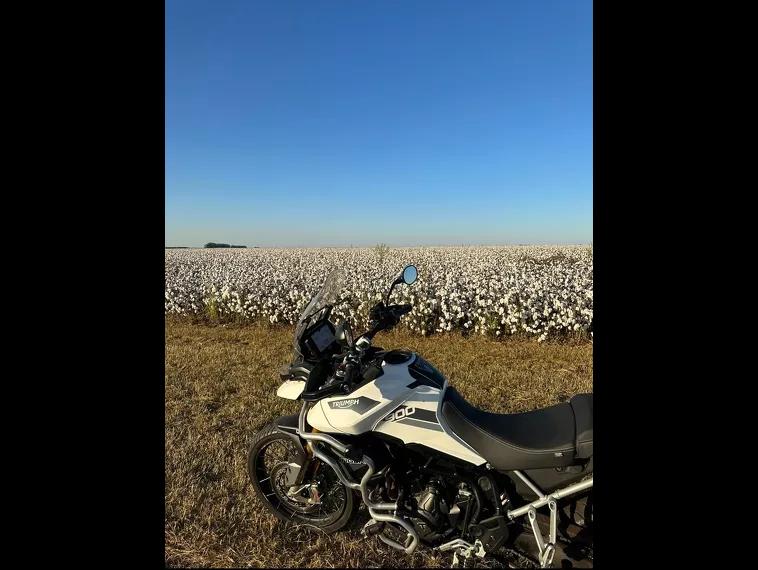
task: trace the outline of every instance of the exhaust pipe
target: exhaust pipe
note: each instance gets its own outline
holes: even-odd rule
[[[386,522],[393,523],[401,527],[408,535],[406,542],[407,546],[387,537],[383,534],[379,534],[379,538],[386,544],[407,554],[412,554],[415,550],[419,542],[419,537],[412,525],[405,520],[395,515],[387,513],[379,513],[369,507],[369,512],[372,518],[380,522]],[[411,539],[409,544],[408,538]]]

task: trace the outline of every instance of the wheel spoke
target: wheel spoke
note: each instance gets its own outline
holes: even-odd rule
[[[336,520],[343,511],[347,500],[346,493],[349,492],[341,483],[332,469],[327,466],[321,467],[321,462],[316,462],[312,473],[302,482],[307,485],[315,485],[315,489],[309,489],[310,498],[319,497],[318,504],[303,504],[287,496],[286,470],[289,463],[298,462],[301,458],[291,441],[274,440],[257,451],[253,471],[257,477],[257,482],[264,498],[276,511],[289,513],[289,519],[300,518],[304,523],[318,521],[320,525]]]

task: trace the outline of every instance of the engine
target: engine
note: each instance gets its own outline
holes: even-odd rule
[[[399,515],[411,522],[421,542],[432,547],[460,538],[473,544],[476,540],[480,540],[488,552],[495,551],[508,537],[507,523],[502,507],[507,500],[506,494],[499,494],[490,475],[473,474],[469,477],[455,469],[435,469],[430,459],[423,462],[413,462],[388,464],[381,470],[369,495],[372,501],[397,501]],[[397,541],[402,543],[405,537],[402,530]]]
[[[428,544],[435,544],[459,535],[465,532],[470,524],[478,520],[481,507],[477,494],[470,484],[464,481],[458,481],[437,477],[431,477],[423,483],[423,487],[412,496],[413,515],[411,518],[421,539]]]

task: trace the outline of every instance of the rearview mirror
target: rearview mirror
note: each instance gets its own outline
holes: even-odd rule
[[[405,284],[409,285],[415,282],[417,278],[417,268],[413,265],[409,265],[404,268],[402,275],[402,279]]]
[[[417,268],[413,265],[407,265],[404,269],[401,275],[396,278],[392,284],[388,292],[385,300],[385,304],[389,304],[389,299],[392,292],[396,284],[404,283],[409,285],[415,282],[417,278]]]

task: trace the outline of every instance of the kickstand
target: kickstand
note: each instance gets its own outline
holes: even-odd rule
[[[555,552],[555,546],[557,538],[557,505],[555,500],[551,499],[548,503],[550,511],[550,531],[549,542],[545,544],[542,534],[536,521],[536,512],[534,508],[530,508],[528,512],[528,517],[538,546],[540,567],[545,569],[551,565]]]

